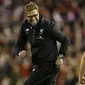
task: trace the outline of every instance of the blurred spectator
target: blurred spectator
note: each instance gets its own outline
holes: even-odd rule
[[[1,85],[11,85],[11,79],[8,77],[6,77],[2,79]]]

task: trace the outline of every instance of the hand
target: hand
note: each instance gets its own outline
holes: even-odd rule
[[[27,51],[24,50],[20,51],[18,55],[22,58],[24,58],[26,56],[26,52]]]
[[[63,64],[63,56],[64,58],[63,54],[60,54],[57,59],[56,64],[59,65]]]
[[[85,83],[85,77],[84,75],[81,79],[80,85],[84,85]]]
[[[59,65],[63,64],[63,58],[58,58],[56,62],[57,65]]]

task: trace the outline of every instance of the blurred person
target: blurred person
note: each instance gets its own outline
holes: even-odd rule
[[[58,73],[60,63],[61,64],[63,64],[63,59],[66,54],[67,49],[69,44],[69,40],[66,35],[58,30],[54,22],[49,20],[44,19],[41,15],[40,17],[39,11],[39,7],[33,2],[29,2],[29,3],[25,5],[25,11],[26,15],[25,19],[26,18],[22,25],[22,26],[19,37],[16,44],[15,49],[15,51],[18,56],[18,58],[22,59],[26,56],[30,56],[32,58],[32,62],[33,68],[31,73],[29,77],[25,82],[24,85],[43,85],[50,84],[53,77]],[[59,53],[58,52],[57,46],[56,45],[56,41],[59,41],[61,43],[61,47]],[[58,66],[56,69],[56,61]]]
[[[22,64],[20,66],[21,72],[23,76],[25,79],[29,77],[32,67],[31,64],[31,60],[30,59],[26,57],[25,59],[24,57]]]
[[[1,82],[1,85],[11,85],[11,79],[8,77],[4,77]]]
[[[85,63],[85,52],[84,52],[81,59],[80,63],[79,72],[79,84],[84,85],[85,83],[85,71],[84,67]]]
[[[16,83],[16,85],[23,85],[22,80],[23,79],[18,79]]]
[[[40,8],[40,14],[45,18],[51,19],[51,15],[49,11],[47,10],[45,6],[41,5],[40,6],[39,10]]]
[[[53,13],[52,15],[53,19],[56,23],[57,28],[62,31],[63,31],[64,22],[61,16],[59,11],[61,11],[56,8]]]
[[[10,76],[12,72],[11,60],[10,55],[5,51],[7,50],[2,48],[2,50],[0,54],[0,78],[4,76]]]

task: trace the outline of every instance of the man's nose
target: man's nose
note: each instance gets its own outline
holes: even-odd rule
[[[35,17],[32,17],[32,20],[35,20]]]

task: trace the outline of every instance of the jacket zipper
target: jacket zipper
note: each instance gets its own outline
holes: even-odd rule
[[[34,44],[34,40],[35,30],[33,28],[33,35],[32,40],[32,44]]]

